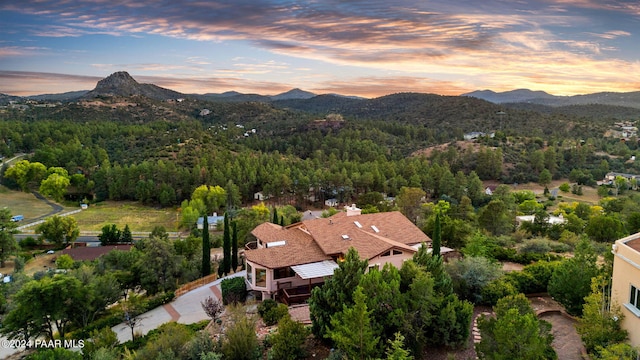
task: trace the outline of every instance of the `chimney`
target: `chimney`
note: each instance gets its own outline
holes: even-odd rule
[[[352,206],[345,206],[345,209],[347,213],[347,216],[350,216],[361,215],[361,209],[357,208],[355,204],[350,205]]]

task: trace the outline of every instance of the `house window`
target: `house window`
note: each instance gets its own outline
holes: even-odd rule
[[[252,283],[253,275],[253,271],[252,267],[249,262],[246,263],[246,268],[247,280],[250,284],[254,284]]]
[[[382,257],[386,257],[391,256],[391,251],[388,251],[380,255]]]
[[[274,279],[279,279],[286,278],[295,277],[295,273],[291,267],[284,267],[282,268],[278,268],[274,270]]]
[[[403,253],[402,251],[396,250],[394,249],[392,253],[394,255],[402,255]]]
[[[368,271],[376,270],[380,270],[380,264],[372,264],[368,266]]]
[[[256,273],[256,281],[255,286],[260,287],[266,287],[266,269],[261,268],[257,268],[255,269]]]
[[[640,310],[640,289],[636,288],[635,286],[631,285],[631,289],[629,303],[634,307],[639,310]]]

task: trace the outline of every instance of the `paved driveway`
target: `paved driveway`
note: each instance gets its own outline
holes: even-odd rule
[[[225,279],[234,277],[245,276],[246,271],[241,271],[227,277],[216,280],[182,295],[171,302],[140,315],[140,324],[134,328],[134,333],[146,335],[150,330],[155,329],[167,322],[174,321],[185,324],[195,323],[209,318],[202,308],[201,303],[205,299],[210,296],[216,298],[221,301],[220,283]],[[131,329],[124,322],[111,328],[118,335],[118,340],[122,343],[131,340]]]

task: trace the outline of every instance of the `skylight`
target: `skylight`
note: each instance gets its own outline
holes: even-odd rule
[[[375,225],[371,225],[371,228],[375,231],[373,232],[379,233],[380,231]]]
[[[363,227],[358,221],[354,221],[354,223],[358,228],[362,228]]]
[[[268,248],[280,246],[284,246],[286,244],[286,240],[279,240],[281,241],[269,242],[271,243],[266,243],[266,247]]]
[[[349,235],[343,234],[342,236],[343,240],[348,240],[350,239]]]

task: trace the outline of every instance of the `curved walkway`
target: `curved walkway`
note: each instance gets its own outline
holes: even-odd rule
[[[554,338],[552,345],[558,355],[558,359],[567,360],[583,360],[582,354],[587,354],[582,341],[575,328],[576,320],[574,319],[565,312],[564,308],[549,296],[545,295],[543,296],[534,296],[528,297],[534,310],[540,319],[548,321],[553,326],[551,331]]]

